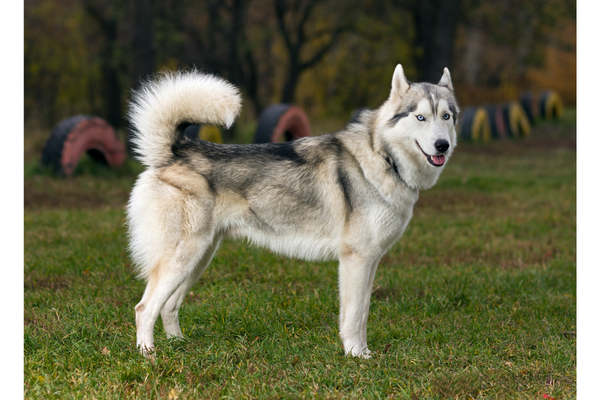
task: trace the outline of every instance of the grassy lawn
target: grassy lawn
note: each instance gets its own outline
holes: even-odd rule
[[[435,188],[422,192],[405,237],[382,259],[375,281],[367,338],[374,357],[368,360],[344,356],[337,325],[337,263],[313,263],[287,259],[240,242],[224,241],[209,268],[185,300],[179,317],[186,339],[169,341],[163,336],[160,318],[155,330],[157,350],[156,361],[145,360],[135,349],[134,307],[140,299],[145,285],[135,277],[127,255],[123,207],[140,166],[131,161],[119,171],[104,171],[86,160],[72,179],[57,179],[37,166],[36,146],[25,156],[24,397],[44,399],[96,398],[184,399],[191,398],[378,398],[430,399],[506,398],[543,399],[544,393],[560,400],[576,398],[576,186],[575,109],[570,109],[562,123],[539,125],[528,139],[480,144],[461,143]]]

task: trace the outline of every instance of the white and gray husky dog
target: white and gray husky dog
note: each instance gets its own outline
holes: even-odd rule
[[[131,255],[140,275],[147,283],[143,298],[136,307],[137,345],[142,353],[149,354],[154,347],[153,328],[160,313],[168,337],[183,337],[177,315],[186,294],[209,264],[223,237],[244,238],[284,255],[310,260],[339,259],[340,334],[345,353],[369,358],[366,329],[372,286],[379,260],[401,236],[410,220],[420,190],[431,188],[436,182],[457,143],[455,127],[459,112],[449,72],[446,68],[438,84],[412,83],[406,79],[402,66],[398,64],[393,75],[391,94],[379,109],[363,111],[358,119],[341,131],[284,143],[225,145],[187,138],[182,131],[191,124],[210,124],[230,127],[240,112],[242,98],[237,88],[220,78],[195,71],[165,73],[146,83],[134,93],[128,114],[134,128],[133,144],[138,158],[147,168],[139,177],[132,191],[127,210]]]

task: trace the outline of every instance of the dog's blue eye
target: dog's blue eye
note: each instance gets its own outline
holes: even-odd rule
[[[416,118],[420,121],[425,121],[425,117],[421,115],[417,115]]]
[[[450,115],[446,113],[447,114],[444,114],[443,118],[445,119],[443,120],[448,120],[450,119]]]

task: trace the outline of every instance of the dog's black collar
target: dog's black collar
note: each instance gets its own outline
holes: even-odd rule
[[[406,187],[410,188],[410,187],[407,183],[402,176],[398,167],[392,158],[388,155],[384,155],[384,158],[396,174],[400,180]]]
[[[397,174],[399,175],[399,172],[397,167],[395,163],[390,157],[386,157],[385,159],[387,162],[392,168],[396,173]]]

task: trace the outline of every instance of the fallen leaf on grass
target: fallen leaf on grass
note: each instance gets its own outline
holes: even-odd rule
[[[561,332],[561,335],[566,338],[576,338],[576,334],[575,332],[567,331],[565,332]]]
[[[552,257],[554,253],[553,249],[548,250],[545,254],[544,253],[543,260],[547,260]]]
[[[107,347],[104,347],[101,352],[104,355],[109,355],[110,353],[110,349],[109,351]]]

